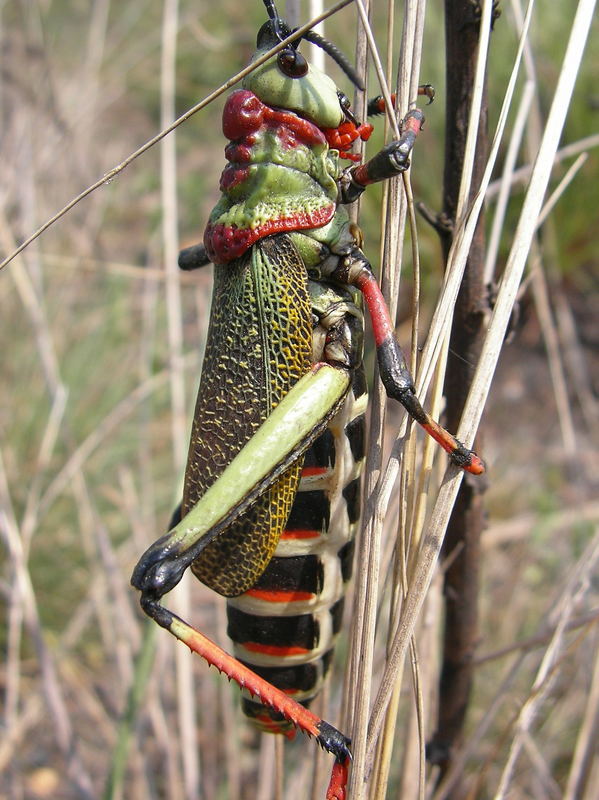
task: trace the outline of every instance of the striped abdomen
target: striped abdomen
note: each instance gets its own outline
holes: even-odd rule
[[[228,600],[228,633],[233,642],[236,657],[270,682],[300,702],[307,704],[319,691],[332,659],[334,641],[341,625],[346,584],[351,576],[355,529],[360,515],[360,472],[364,451],[364,414],[367,396],[361,369],[354,374],[353,386],[342,408],[333,419],[327,431],[316,440],[306,454],[299,489],[286,525],[272,560],[253,588],[236,598]],[[293,726],[246,695],[243,701],[244,711],[264,731],[288,733]]]

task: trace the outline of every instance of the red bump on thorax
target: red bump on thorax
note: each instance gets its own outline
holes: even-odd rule
[[[320,144],[326,145],[326,138],[318,126],[290,111],[272,108],[266,105],[249,90],[241,89],[230,94],[223,111],[223,133],[233,144],[236,149],[242,144],[249,147],[254,142],[248,138],[265,124],[276,131],[283,146],[293,147],[303,144],[310,147]],[[245,157],[230,159],[231,143],[225,151],[228,160],[245,160]]]
[[[310,148],[319,145],[327,145],[326,139],[322,131],[313,123],[296,115],[292,112],[274,109],[265,106],[264,119],[268,126],[276,130],[279,141],[283,147],[293,148],[299,145],[304,145]]]
[[[228,98],[223,111],[222,129],[226,138],[232,141],[238,140],[259,129],[262,124],[266,107],[250,90],[241,89],[233,92]]]
[[[220,182],[220,188],[221,192],[225,192],[246,181],[249,173],[248,167],[238,167],[234,164],[229,164],[222,172]]]

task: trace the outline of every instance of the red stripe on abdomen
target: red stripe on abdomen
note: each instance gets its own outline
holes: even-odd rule
[[[248,651],[259,653],[266,655],[279,656],[283,657],[306,654],[310,652],[308,649],[300,646],[280,646],[263,644],[255,642],[242,642],[242,647]]]
[[[246,596],[249,596],[269,602],[276,603],[298,602],[311,600],[316,596],[310,592],[275,590],[252,589],[245,592]]]
[[[316,530],[310,529],[298,529],[294,530],[284,530],[282,533],[280,538],[283,540],[292,540],[311,539],[320,537],[320,532]]]
[[[325,466],[304,466],[301,472],[301,477],[309,477],[318,475],[322,475],[328,472],[329,468]]]

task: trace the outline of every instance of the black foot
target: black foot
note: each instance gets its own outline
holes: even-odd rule
[[[465,469],[471,466],[474,458],[479,459],[475,452],[465,446],[460,442],[458,441],[459,447],[450,454],[449,453],[451,462],[460,468]]]
[[[337,729],[322,719],[318,726],[319,733],[317,739],[322,748],[334,755],[339,763],[345,763],[347,759],[351,759],[351,753],[350,748],[351,740],[345,736]]]

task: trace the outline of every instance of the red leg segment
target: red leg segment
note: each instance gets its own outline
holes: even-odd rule
[[[144,610],[160,625],[168,630],[178,639],[237,684],[259,699],[261,703],[270,707],[282,714],[298,729],[309,736],[314,736],[323,748],[336,756],[326,796],[328,800],[344,800],[350,759],[349,740],[335,728],[322,719],[256,674],[217,645],[160,604],[146,597],[143,603]]]
[[[372,321],[381,376],[388,394],[401,402],[409,413],[448,454],[456,465],[473,474],[482,474],[485,470],[484,462],[475,452],[467,448],[433,419],[422,407],[416,397],[413,382],[402,352],[395,336],[393,325],[384,299],[378,283],[370,270],[365,268],[360,271],[354,283],[363,293]]]
[[[464,470],[477,475],[482,474],[485,470],[484,462],[475,452],[466,447],[440,425],[424,410],[416,396],[414,383],[401,348],[396,338],[393,325],[382,293],[369,263],[360,249],[356,246],[342,258],[337,266],[331,273],[332,278],[355,286],[362,292],[371,318],[377,349],[377,356],[381,377],[387,394],[400,402],[416,422],[450,455],[452,462]]]

